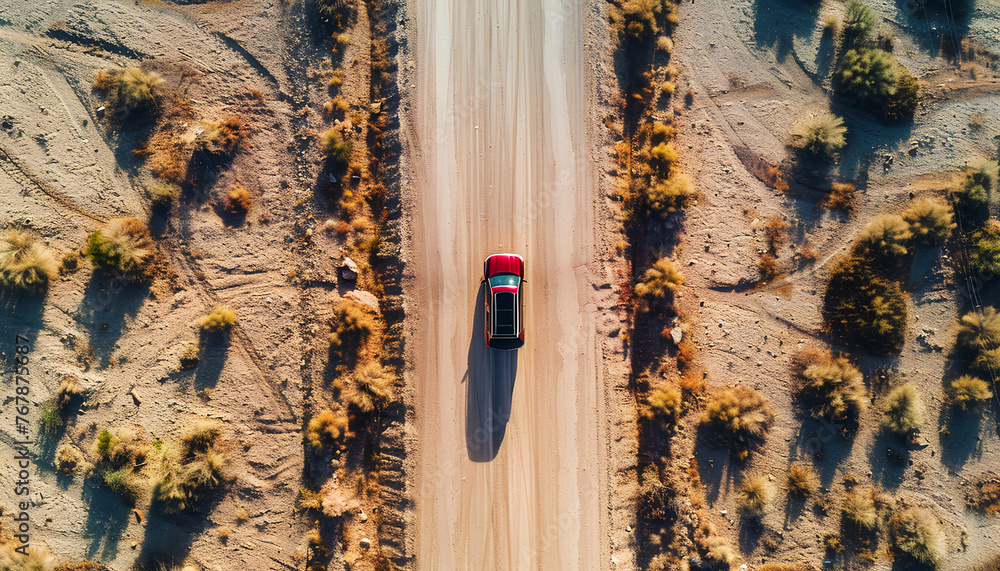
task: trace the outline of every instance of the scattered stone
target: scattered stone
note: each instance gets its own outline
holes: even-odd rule
[[[96,108],[96,113],[98,117],[98,118],[102,118],[104,115],[106,110],[107,109],[103,106]]]
[[[681,327],[674,327],[670,332],[671,338],[674,344],[677,345],[682,341],[683,333]]]
[[[362,538],[359,543],[360,547],[367,550],[371,547],[371,540],[368,538]]]
[[[356,263],[350,257],[345,257],[340,268],[340,275],[342,279],[349,281],[356,281],[359,273],[359,269]]]
[[[726,516],[728,513],[728,511],[726,510],[721,510],[720,514],[723,516]]]
[[[363,523],[367,521],[368,517],[363,510],[361,510],[359,516],[359,520]]]

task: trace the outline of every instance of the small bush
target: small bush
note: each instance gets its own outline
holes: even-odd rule
[[[662,0],[628,0],[621,5],[619,23],[627,37],[633,40],[640,41],[660,32],[657,19],[662,10]]]
[[[54,462],[55,468],[66,474],[73,474],[84,461],[84,457],[81,451],[71,444],[63,444],[57,448]]]
[[[856,186],[852,183],[832,183],[829,192],[820,204],[825,207],[832,209],[839,210],[849,214],[853,212],[855,203],[856,191]]]
[[[347,397],[348,402],[362,412],[367,414],[383,412],[395,399],[394,386],[396,379],[392,371],[383,367],[379,363],[373,362],[364,365],[355,372],[353,382],[348,386]]]
[[[855,107],[863,109],[882,109],[894,91],[897,79],[894,60],[891,55],[881,50],[861,48],[847,50],[840,65],[835,71],[833,77],[834,88],[837,95]]]
[[[683,277],[669,258],[661,257],[654,262],[651,268],[647,269],[643,277],[643,281],[635,285],[635,292],[641,301],[640,310],[644,312],[670,310],[673,306],[673,301],[675,293],[683,283]]]
[[[659,50],[669,54],[672,52],[674,45],[673,40],[668,36],[662,36],[657,37],[656,46]]]
[[[641,484],[639,492],[638,511],[645,518],[649,520],[666,520],[675,514],[675,510],[672,505],[670,490],[663,484],[659,474],[659,469],[654,465],[650,464],[642,470]]]
[[[20,545],[12,537],[0,545],[0,569],[7,571],[56,571],[57,558],[43,547]],[[80,571],[106,571],[104,566],[96,567],[83,569]],[[22,551],[16,551],[17,548],[28,547]],[[5,530],[8,534],[12,533],[5,525]]]
[[[894,268],[899,266],[903,257],[907,255],[909,243],[913,237],[909,225],[901,216],[892,214],[881,214],[870,221],[856,241],[853,247],[855,253],[885,267]]]
[[[247,213],[252,203],[252,197],[249,191],[241,185],[237,184],[232,186],[226,195],[223,205],[224,209],[230,213],[242,215]]]
[[[946,391],[947,395],[950,402],[961,410],[965,412],[973,411],[981,408],[984,403],[992,398],[993,394],[989,389],[989,384],[984,380],[967,375],[964,375],[948,383]]]
[[[834,36],[839,32],[840,26],[840,21],[835,14],[824,14],[822,18],[822,33],[825,35]]]
[[[115,439],[112,433],[109,430],[105,429],[97,436],[95,447],[98,454],[102,459],[108,456],[114,443]]]
[[[217,422],[202,421],[197,423],[186,432],[181,440],[183,451],[179,456],[171,450],[164,449],[162,467],[163,475],[155,484],[153,490],[153,501],[156,508],[166,513],[178,513],[195,507],[200,500],[204,492],[216,487],[222,483],[222,469],[225,463],[225,458],[216,446],[221,433],[221,428]]]
[[[232,157],[242,142],[246,139],[247,131],[242,119],[235,115],[227,115],[215,121],[207,121],[203,123],[203,130],[196,138],[194,142],[194,151],[221,157]]]
[[[336,128],[332,128],[321,134],[320,139],[321,149],[325,157],[336,165],[342,168],[348,165],[352,149],[352,145],[349,139],[345,139],[341,131]]]
[[[65,422],[62,417],[59,405],[56,401],[51,400],[39,404],[39,424],[43,435],[51,435],[55,434],[64,426]]]
[[[908,313],[905,297],[898,283],[882,276],[866,261],[857,257],[849,257],[834,263],[827,286],[822,309],[824,322],[832,334],[846,345],[863,348],[884,354],[900,350],[903,345]]]
[[[342,299],[335,308],[331,324],[333,331],[329,337],[330,349],[338,354],[343,355],[348,348],[357,351],[366,343],[377,327],[376,316],[365,306],[355,301],[348,299]]]
[[[79,251],[75,250],[63,255],[58,269],[59,275],[66,275],[75,272],[79,267],[79,263],[81,256]]]
[[[980,224],[988,218],[996,170],[994,166],[980,165],[970,169],[964,181],[959,187],[952,191],[952,197],[955,202],[957,211],[961,214],[965,223],[974,226]]]
[[[115,110],[125,115],[135,110],[153,110],[162,97],[164,80],[160,75],[154,72],[146,73],[137,68],[117,68],[119,69],[101,70],[96,73],[93,87],[97,90],[104,92],[108,105]]]
[[[884,104],[883,115],[886,120],[891,122],[912,121],[919,99],[919,92],[920,88],[918,80],[903,67],[898,65],[897,77],[893,91]]]
[[[189,428],[186,433],[182,436],[181,440],[187,453],[202,452],[212,447],[221,435],[221,427],[217,422],[209,421],[199,421]]]
[[[932,513],[925,509],[917,507],[907,507],[893,515],[889,522],[893,548],[904,560],[911,559],[919,563],[936,567],[941,563],[946,551],[945,536],[938,520]]]
[[[972,361],[970,365],[971,367],[987,376],[991,375],[993,371],[1000,370],[1000,348],[985,350],[978,353]]]
[[[1000,221],[991,218],[980,228],[972,234],[969,251],[970,263],[974,271],[983,274],[1000,274]]]
[[[967,485],[965,499],[968,506],[982,513],[989,514],[995,514],[1000,513],[1000,478],[991,474],[987,474],[971,482]]]
[[[809,154],[829,158],[834,157],[846,144],[845,136],[847,131],[841,118],[829,112],[823,112],[808,118],[800,122],[792,129],[792,146]]]
[[[61,380],[57,391],[56,402],[60,412],[65,413],[67,409],[74,399],[83,394],[84,390],[77,377],[68,375]]]
[[[18,290],[34,294],[43,292],[57,272],[58,267],[51,251],[43,245],[37,236],[28,232],[8,228],[0,234],[0,288]]]
[[[960,320],[957,341],[959,345],[977,354],[1000,346],[1000,313],[994,307],[986,306],[980,311],[971,311],[962,316]]]
[[[179,362],[181,370],[189,370],[198,366],[200,362],[200,349],[198,345],[194,343],[188,343],[185,346],[180,355]]]
[[[923,422],[924,407],[921,399],[917,391],[912,385],[904,384],[893,389],[887,397],[884,409],[885,415],[882,423],[889,429],[898,433],[904,433],[920,427]]]
[[[805,498],[811,496],[818,488],[819,479],[815,469],[809,462],[793,462],[789,467],[786,483],[787,490],[790,495]]]
[[[841,510],[844,521],[852,525],[859,530],[875,531],[879,528],[881,520],[876,503],[876,491],[870,486],[855,486],[845,493]]]
[[[652,126],[651,133],[651,141],[653,145],[657,145],[673,138],[674,134],[674,129],[672,125],[666,124],[659,121],[655,121]]]
[[[223,306],[218,306],[211,311],[208,315],[204,316],[198,320],[197,324],[201,331],[205,333],[222,333],[230,330],[238,319],[236,313],[232,310]]]
[[[311,446],[315,448],[320,448],[327,444],[334,443],[338,443],[344,435],[348,424],[348,419],[344,416],[338,416],[329,409],[325,409],[311,419],[303,436],[306,442]]]
[[[751,476],[747,475],[743,480],[737,489],[737,496],[740,507],[746,514],[756,517],[760,517],[765,514],[767,505],[771,498],[771,493],[766,478],[762,476]]]
[[[157,178],[147,189],[148,194],[153,208],[160,210],[168,210],[177,196],[178,187],[170,182]]]
[[[102,473],[102,479],[104,484],[108,489],[117,494],[130,503],[135,503],[140,494],[140,489],[131,467],[124,466],[119,468],[106,468]]]
[[[770,280],[780,275],[782,270],[780,265],[775,255],[769,252],[765,252],[760,258],[757,264],[758,269],[760,273],[761,280]]]
[[[687,175],[674,171],[667,179],[654,181],[647,189],[646,197],[647,205],[652,212],[662,215],[676,212],[688,207],[693,202],[694,196],[691,180]]]
[[[908,209],[902,213],[902,217],[908,225],[910,234],[916,243],[926,245],[934,245],[943,243],[948,237],[955,226],[951,209],[948,205],[933,199],[921,199],[912,203]]]
[[[682,396],[680,391],[673,387],[668,385],[661,385],[655,389],[647,396],[645,406],[642,407],[641,412],[642,416],[648,419],[663,423],[664,425],[672,426],[680,416],[681,412]]]
[[[807,349],[795,356],[792,363],[797,382],[797,395],[809,409],[812,417],[847,423],[850,431],[857,429],[860,415],[864,408],[865,390],[861,373],[848,359],[842,356],[834,357],[831,353]]]
[[[136,279],[145,273],[147,263],[153,259],[155,252],[155,245],[146,225],[134,217],[112,219],[102,230],[96,231],[89,236],[87,254],[94,266],[106,272],[117,272]]]
[[[871,37],[875,29],[877,22],[872,10],[857,0],[850,0],[847,5],[847,9],[843,24],[844,24],[843,30],[845,41],[850,45],[858,45],[863,43]]]
[[[704,415],[704,422],[717,438],[731,446],[739,458],[746,458],[750,450],[762,444],[768,429],[773,420],[773,412],[764,397],[749,387],[740,385],[717,392],[707,404]]]
[[[652,166],[663,176],[667,175],[673,167],[678,158],[678,154],[672,142],[661,142],[653,147],[650,152]]]

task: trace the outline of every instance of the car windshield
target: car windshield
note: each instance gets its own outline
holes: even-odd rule
[[[519,279],[516,275],[510,274],[505,274],[501,275],[497,275],[490,278],[489,281],[491,287],[504,286],[517,286]]]

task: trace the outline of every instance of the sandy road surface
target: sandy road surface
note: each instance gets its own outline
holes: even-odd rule
[[[584,270],[593,248],[592,179],[585,162],[582,15],[578,6],[556,1],[414,0],[408,8],[415,19],[415,88],[408,145],[416,176],[414,234],[416,326],[413,379],[419,444],[417,562],[422,569],[594,569],[606,562],[601,519],[606,515],[606,427],[595,331],[596,306],[588,301],[593,289]],[[485,256],[509,250],[525,255],[528,280],[525,311],[528,344],[517,353],[494,353],[483,345],[480,277]]]

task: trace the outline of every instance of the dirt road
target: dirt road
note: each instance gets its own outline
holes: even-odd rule
[[[595,323],[597,309],[590,298],[594,290],[584,265],[591,259],[594,241],[593,178],[587,166],[584,117],[585,89],[580,7],[554,0],[511,3],[458,0],[412,1],[414,72],[407,144],[413,165],[416,205],[413,232],[415,328],[411,332],[418,452],[416,558],[421,569],[595,569],[609,561],[602,521],[607,511],[607,428]],[[481,276],[484,257],[495,252],[515,252],[525,256],[527,277],[525,313],[527,345],[516,353],[495,353],[483,345]]]

